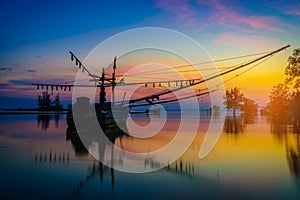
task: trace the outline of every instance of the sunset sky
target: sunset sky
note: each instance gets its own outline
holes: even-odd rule
[[[0,108],[17,107],[34,107],[36,98],[41,92],[32,87],[30,83],[61,83],[74,80],[77,70],[72,63],[68,52],[72,50],[82,61],[92,49],[102,41],[115,34],[130,29],[144,27],[162,27],[177,30],[191,37],[201,44],[213,60],[230,57],[275,50],[290,43],[290,48],[282,52],[248,73],[227,83],[226,88],[238,87],[246,96],[255,100],[261,105],[265,105],[268,101],[268,96],[273,85],[284,81],[284,69],[287,64],[287,59],[294,49],[300,47],[300,2],[296,0],[278,0],[270,1],[264,0],[242,1],[201,0],[193,1],[184,0],[122,1],[72,1],[42,1],[38,0],[26,1],[11,1],[1,2],[0,63]],[[65,92],[59,92],[63,100],[68,100],[71,93]]]

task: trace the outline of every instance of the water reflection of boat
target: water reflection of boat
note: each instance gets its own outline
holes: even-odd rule
[[[126,122],[127,118],[127,113],[123,112],[118,112],[119,116],[113,117],[112,112],[111,103],[106,103],[102,106],[96,105],[92,106],[89,102],[89,98],[85,97],[79,97],[74,105],[72,111],[67,112],[67,125],[68,123],[67,135],[68,139],[73,137],[73,134],[76,139],[81,132],[85,132],[94,131],[95,127],[94,123],[96,117],[98,123],[108,139],[112,142],[118,137],[127,134]],[[75,124],[74,117],[77,121]],[[93,108],[95,110],[93,113]]]
[[[113,147],[116,139],[121,138],[125,135],[127,135],[126,130],[124,131],[124,127],[126,129],[126,122],[127,116],[112,117],[112,109],[110,103],[106,103],[101,106],[95,105],[93,106],[89,104],[89,99],[85,97],[79,97],[77,101],[73,106],[74,113],[70,111],[67,114],[67,123],[68,125],[66,133],[67,139],[70,139],[73,146],[75,150],[76,155],[87,155],[91,146],[93,141],[88,144],[83,144],[82,140],[80,137],[81,132],[87,133],[88,132],[94,132],[94,125],[89,121],[94,117],[91,112],[92,109],[95,109],[95,113],[99,124],[105,135],[109,139],[110,143],[104,141],[99,143],[98,144],[99,161],[94,160],[92,167],[88,166],[88,171],[89,175],[87,175],[85,181],[80,181],[78,185],[75,188],[71,195],[77,195],[81,190],[84,185],[88,183],[90,179],[91,179],[99,174],[101,183],[103,180],[103,176],[106,171],[110,171],[111,177],[111,184],[114,189],[114,157]],[[107,145],[111,147],[111,168],[105,165],[101,162],[104,158],[106,153],[106,149]],[[79,123],[75,124],[73,115],[80,115],[75,117],[77,120],[80,119]]]

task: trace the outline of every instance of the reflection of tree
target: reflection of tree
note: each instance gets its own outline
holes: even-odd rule
[[[300,134],[300,121],[296,121],[296,119],[293,123],[293,132],[299,134]],[[300,120],[299,118],[298,120]]]
[[[54,115],[55,126],[58,130],[59,126],[59,123],[60,115],[56,114],[57,115]]]
[[[243,115],[235,116],[236,115],[231,116],[227,116],[225,117],[225,121],[223,131],[229,135],[233,135],[237,136],[242,133],[243,133],[245,128],[247,124],[253,124],[257,122],[257,116],[242,114]]]
[[[43,130],[47,130],[49,128],[50,116],[51,115],[39,115],[37,116],[38,128],[41,124],[41,129]]]
[[[257,116],[249,115],[242,115],[242,119],[244,120],[245,125],[249,124],[253,124],[257,123]]]
[[[181,158],[178,163],[178,160],[177,160],[173,163],[168,165],[168,166],[165,168],[169,171],[180,174],[189,176],[190,177],[194,176],[194,164],[190,162],[184,162]]]
[[[296,132],[294,132],[295,129],[294,124],[282,123],[275,123],[275,121],[274,120],[271,124],[271,132],[275,137],[276,140],[281,143],[284,143],[286,147],[286,154],[289,167],[290,170],[293,175],[297,177],[300,177],[300,134]]]
[[[292,133],[294,134],[290,134],[286,141],[286,148],[287,158],[290,170],[293,175],[299,178],[300,176],[300,135],[296,133]]]
[[[49,154],[48,152],[42,153],[43,152],[38,153],[36,152],[35,158],[35,162],[54,163],[69,163],[70,159],[70,157],[69,153],[62,152],[64,153],[58,152],[54,152],[54,154],[50,148]]]
[[[294,94],[291,101],[292,118],[293,122],[294,132],[299,133],[300,133],[300,111],[299,113],[300,109],[300,92],[298,92]]]
[[[37,124],[39,128],[41,125],[41,129],[43,130],[47,130],[49,127],[50,120],[53,119],[55,121],[55,125],[57,129],[59,126],[59,121],[60,117],[57,113],[57,115],[37,115]]]
[[[245,124],[242,116],[237,116],[233,115],[235,116],[226,116],[224,126],[224,132],[229,134],[232,135],[236,135],[236,136],[240,134],[241,133],[243,133]]]
[[[289,130],[289,125],[285,123],[275,123],[274,120],[271,124],[271,132],[275,137],[275,138],[278,142],[283,143],[285,139],[285,137]]]

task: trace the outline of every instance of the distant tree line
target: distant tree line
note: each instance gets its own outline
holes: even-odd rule
[[[236,110],[239,110],[243,112],[248,115],[256,115],[258,111],[258,105],[255,101],[244,96],[244,95],[236,86],[235,88],[227,90],[226,91],[225,101],[224,103],[227,109],[232,109],[233,113],[233,115],[236,115]]]
[[[285,69],[285,75],[286,77],[284,83],[280,83],[274,86],[269,96],[269,102],[265,108],[261,109],[261,114],[266,115],[272,116],[273,120],[291,120],[300,125],[300,48],[297,49],[294,49],[292,55],[288,59],[288,64]],[[258,110],[258,104],[253,100],[245,97],[243,93],[236,87],[232,89],[226,90],[225,102],[224,103],[227,109],[232,109],[235,116],[237,109],[247,114],[257,114]]]
[[[44,111],[59,111],[64,109],[63,106],[60,101],[59,94],[59,92],[54,98],[54,100],[51,100],[50,95],[47,91],[43,91],[41,96],[40,94],[37,101],[38,109]]]
[[[292,55],[288,59],[288,64],[285,69],[285,79],[284,83],[280,83],[274,86],[269,97],[270,101],[267,105],[265,109],[265,113],[270,115],[276,120],[280,120],[284,119],[286,120],[290,119],[296,122],[300,123],[300,65],[300,48],[296,48],[298,49],[294,49]]]

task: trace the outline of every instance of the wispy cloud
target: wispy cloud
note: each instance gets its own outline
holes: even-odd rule
[[[12,69],[13,68],[2,67],[1,66],[0,71],[11,71]]]
[[[289,14],[293,15],[300,16],[300,6],[297,7],[299,8],[292,8],[287,10],[286,13]]]
[[[176,16],[177,20],[186,26],[196,26],[200,27],[205,26],[205,27],[210,26],[221,27],[234,30],[244,31],[245,29],[260,30],[265,30],[275,32],[286,32],[282,27],[284,23],[274,16],[268,16],[256,14],[249,15],[235,8],[233,2],[229,7],[228,2],[224,1],[214,0],[209,1],[205,0],[198,0],[194,2],[187,0],[182,1],[176,0],[177,1],[165,0],[158,0],[155,4],[157,7],[163,10]],[[299,13],[295,11],[296,14]]]
[[[32,73],[34,73],[38,71],[34,69],[33,69],[27,69],[27,72]]]
[[[32,83],[32,81],[30,80],[9,80],[8,82],[15,85],[31,85]]]
[[[10,84],[4,83],[0,83],[0,87],[4,87]]]
[[[223,33],[218,35],[214,41],[216,44],[221,45],[235,46],[237,47],[251,49],[255,49],[258,51],[265,51],[267,47],[268,48],[277,48],[284,44],[283,43],[277,39],[273,38],[263,37],[265,36],[253,35],[245,35],[232,32],[225,32]]]
[[[286,0],[279,0],[275,1],[268,1],[267,6],[272,8],[277,12],[282,14],[289,15],[293,16],[300,17],[300,1],[298,0],[294,0],[296,1],[291,0],[287,2]]]
[[[216,23],[225,27],[236,28],[241,25],[244,25],[249,28],[256,29],[262,29],[270,31],[279,32],[285,32],[283,29],[278,27],[278,25],[282,25],[282,21],[281,23],[276,17],[270,16],[254,15],[250,15],[242,14],[236,11],[234,11],[222,1],[217,0],[213,0],[208,3],[206,2],[208,1],[201,0],[196,1],[200,4],[208,6],[211,8],[211,20]]]
[[[175,16],[179,22],[185,26],[189,26],[193,24],[193,23],[197,21],[197,17],[196,17],[198,12],[188,0],[158,0],[154,2],[154,4],[155,6]]]

